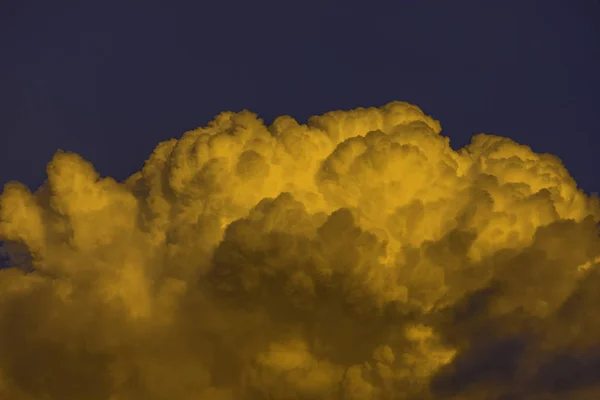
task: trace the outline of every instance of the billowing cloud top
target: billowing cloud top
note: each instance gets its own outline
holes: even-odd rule
[[[30,253],[29,261],[0,271],[0,398],[19,400],[359,399],[600,399],[600,250],[598,201],[581,192],[558,158],[497,136],[478,134],[467,147],[454,152],[438,123],[415,106],[395,101],[382,107],[331,112],[300,124],[290,117],[279,117],[268,127],[250,111],[221,113],[208,125],[159,144],[140,171],[121,183],[99,176],[91,164],[75,154],[58,152],[47,166],[48,182],[33,194],[20,183],[7,183],[0,198],[0,236],[13,256]]]

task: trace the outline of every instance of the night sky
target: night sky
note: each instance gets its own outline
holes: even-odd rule
[[[290,115],[300,120],[332,110],[379,106],[396,99],[417,105],[440,122],[454,149],[466,145],[472,135],[481,132],[507,136],[538,151],[559,155],[580,186],[588,192],[600,192],[596,155],[598,151],[598,94],[600,90],[600,5],[596,0],[548,1],[389,1],[366,6],[364,2],[216,2],[101,1],[93,2],[12,0],[1,6],[0,41],[3,50],[0,70],[0,126],[3,153],[0,159],[0,184],[16,179],[34,188],[44,183],[45,165],[57,149],[76,152],[93,163],[100,173],[121,180],[139,169],[157,143],[206,123],[221,111],[249,109],[269,123],[278,115]]]

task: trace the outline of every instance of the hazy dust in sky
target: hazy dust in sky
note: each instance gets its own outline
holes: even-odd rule
[[[0,198],[0,237],[13,257],[29,252],[31,261],[0,270],[0,400],[100,400],[467,399],[600,399],[600,204],[582,192],[556,156],[534,153],[530,148],[499,136],[478,134],[467,147],[453,151],[438,122],[410,104],[395,101],[382,107],[331,112],[302,124],[284,115],[267,127],[253,112],[223,112],[208,125],[158,145],[141,170],[122,183],[98,176],[92,165],[75,154],[58,152],[47,166],[47,183],[33,194],[20,183],[8,183]]]

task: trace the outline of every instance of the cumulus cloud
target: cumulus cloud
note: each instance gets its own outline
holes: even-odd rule
[[[481,134],[457,152],[441,134],[441,124],[410,104],[395,101],[382,107],[330,112],[301,124],[286,115],[267,126],[252,112],[222,112],[210,124],[158,145],[141,170],[122,182],[100,177],[91,164],[75,154],[58,152],[47,166],[48,181],[33,194],[21,183],[7,183],[0,198],[0,239],[13,262],[0,270],[0,398],[20,400],[250,399],[591,399],[600,397],[600,294],[600,204],[582,192],[556,156],[534,153],[530,148],[499,136]]]

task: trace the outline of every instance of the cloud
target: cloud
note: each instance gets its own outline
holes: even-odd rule
[[[6,185],[0,199],[0,237],[14,263],[0,270],[0,397],[18,400],[43,399],[222,399],[591,399],[600,394],[600,319],[597,312],[600,277],[600,204],[580,190],[557,157],[536,152],[505,137],[480,134],[459,151],[452,150],[438,123],[415,106],[394,101],[382,107],[333,112],[310,118],[305,126],[284,115],[267,127],[253,112],[222,112],[210,124],[158,145],[141,170],[122,182],[100,177],[91,164],[75,154],[58,152],[47,166],[48,181],[34,193],[15,181]]]

